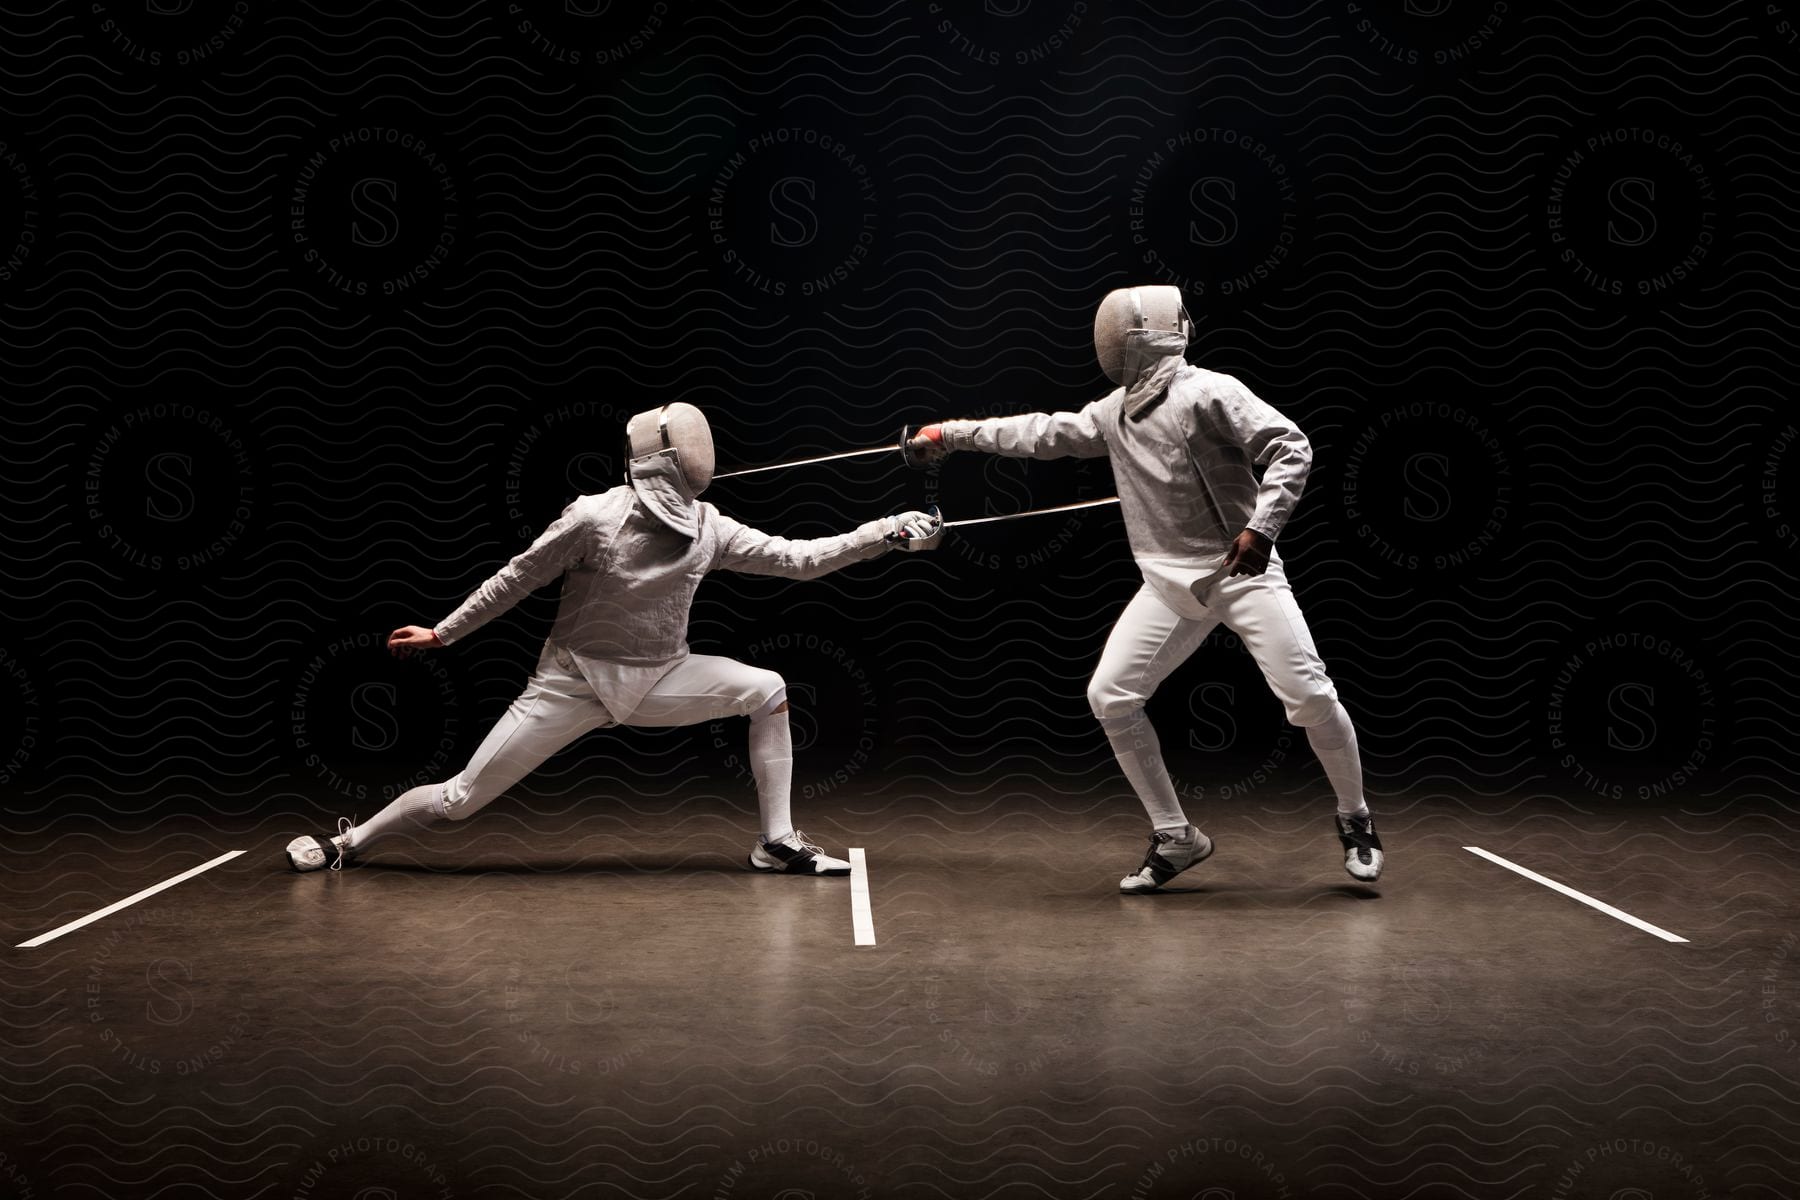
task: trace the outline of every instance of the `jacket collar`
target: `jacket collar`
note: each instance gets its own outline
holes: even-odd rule
[[[1124,404],[1125,413],[1133,420],[1141,420],[1166,396],[1168,387],[1185,363],[1184,352],[1189,340],[1184,332],[1135,329],[1126,333],[1125,366],[1135,380],[1127,389]]]
[[[698,503],[688,487],[679,463],[679,451],[672,448],[630,461],[628,469],[628,480],[638,499],[650,513],[671,529],[689,539],[696,538],[698,531]]]

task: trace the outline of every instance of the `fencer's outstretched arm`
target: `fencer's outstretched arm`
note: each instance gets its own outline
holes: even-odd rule
[[[1098,400],[1074,412],[1034,413],[982,420],[952,420],[920,428],[913,440],[914,450],[932,459],[953,450],[977,450],[1006,456],[1045,459],[1064,457],[1095,457],[1107,455],[1108,449],[1101,432]]]
[[[583,503],[585,496],[570,504],[554,522],[528,547],[490,577],[449,616],[434,627],[441,644],[450,644],[511,608],[526,595],[578,565],[588,553],[594,534],[594,524]]]
[[[1234,378],[1220,375],[1215,385],[1206,388],[1194,411],[1194,425],[1188,440],[1197,464],[1204,471],[1214,464],[1207,460],[1237,449],[1265,468],[1255,496],[1253,514],[1246,527],[1264,536],[1270,544],[1278,540],[1303,491],[1312,460],[1311,443],[1297,425]]]
[[[813,579],[858,561],[874,558],[891,548],[936,545],[932,535],[941,533],[941,522],[923,513],[911,513],[870,521],[845,534],[809,539],[790,539],[763,533],[721,513],[713,514],[719,529],[718,550],[711,569],[782,576],[797,579]]]

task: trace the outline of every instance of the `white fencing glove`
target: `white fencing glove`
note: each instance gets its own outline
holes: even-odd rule
[[[914,510],[887,517],[888,529],[886,540],[889,544],[906,551],[933,549],[942,541],[944,526],[938,509],[935,505],[927,512]]]

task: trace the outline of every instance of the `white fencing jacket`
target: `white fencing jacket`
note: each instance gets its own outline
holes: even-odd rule
[[[1313,459],[1310,443],[1300,428],[1233,377],[1184,364],[1170,384],[1168,395],[1137,422],[1123,415],[1123,387],[1077,411],[941,423],[947,447],[956,450],[972,449],[1016,457],[1110,456],[1129,542],[1144,579],[1174,611],[1196,617],[1196,598],[1221,575],[1219,567],[1234,538],[1248,527],[1276,542],[1302,492]],[[1265,467],[1260,482],[1251,465]]]
[[[560,575],[565,577],[559,608],[546,648],[564,667],[578,667],[616,720],[623,724],[658,680],[688,655],[687,635],[690,606],[701,579],[710,571],[723,570],[809,579],[888,550],[885,521],[871,521],[846,534],[813,539],[785,539],[754,530],[687,494],[677,460],[667,452],[632,464],[632,484],[577,498],[532,544],[488,579],[434,630],[445,644],[456,642]]]

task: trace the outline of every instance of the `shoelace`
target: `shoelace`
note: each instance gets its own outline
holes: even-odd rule
[[[337,856],[332,863],[330,869],[334,871],[341,871],[343,863],[347,850],[350,831],[355,827],[356,822],[354,818],[338,818],[338,837],[333,840],[334,848],[338,851]]]
[[[798,843],[798,849],[812,852],[816,855],[824,855],[823,847],[811,842],[800,830],[796,829],[792,833],[793,840]]]

